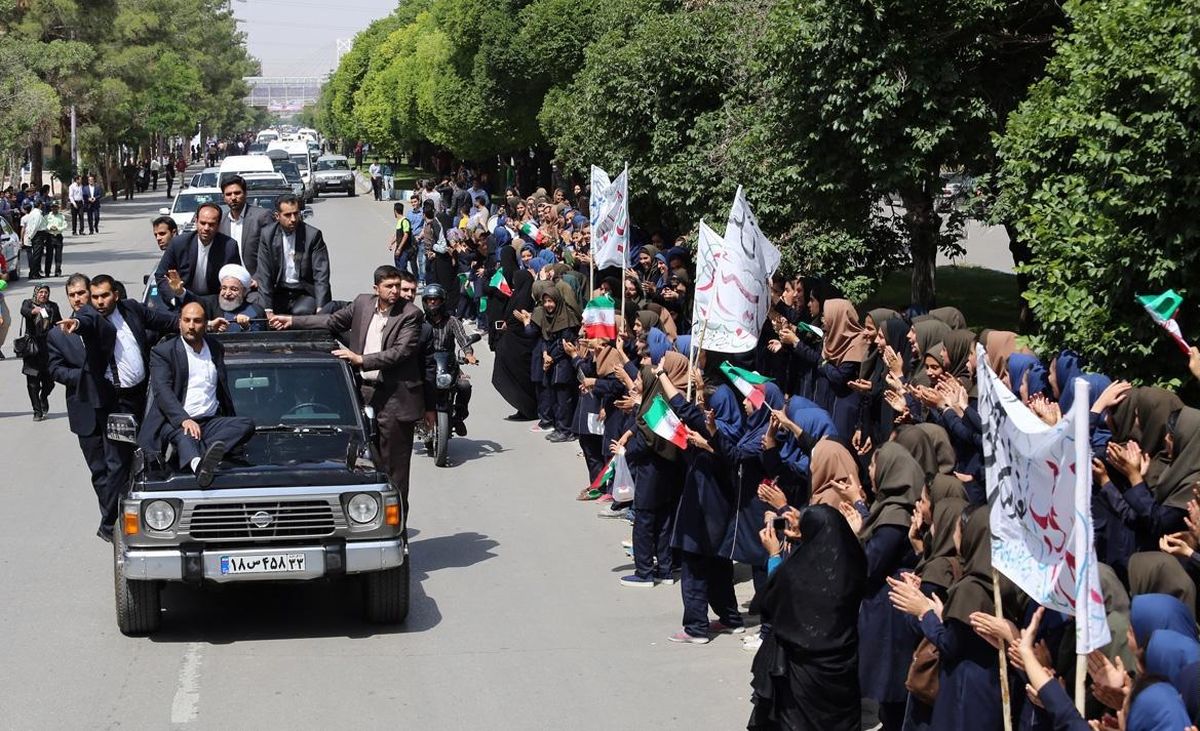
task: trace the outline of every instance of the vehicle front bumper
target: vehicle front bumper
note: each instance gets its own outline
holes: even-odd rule
[[[330,541],[322,544],[295,546],[267,546],[244,548],[206,548],[200,545],[163,549],[123,548],[124,575],[131,580],[210,581],[219,583],[253,581],[293,581],[379,571],[401,566],[408,557],[404,539],[397,537],[392,539],[369,541]],[[271,572],[243,574],[222,574],[221,557],[258,557],[266,555],[301,554],[305,556],[305,569],[301,571]]]
[[[317,179],[315,183],[317,189],[322,191],[331,190],[348,190],[354,188],[354,179],[352,177],[347,179]]]

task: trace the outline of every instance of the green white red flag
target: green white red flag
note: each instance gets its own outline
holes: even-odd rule
[[[490,286],[500,291],[504,296],[512,296],[512,290],[510,285],[506,279],[502,270],[498,269],[493,275],[489,282]]]
[[[687,449],[687,437],[686,428],[672,410],[661,394],[656,394],[643,418],[646,425],[657,435],[673,443],[681,449]]]
[[[603,294],[588,301],[583,311],[582,319],[585,330],[585,337],[592,339],[601,339],[612,340],[616,338],[615,303],[607,294]]]
[[[731,382],[734,387],[748,400],[755,409],[759,408],[765,401],[765,384],[773,380],[756,372],[738,367],[725,362],[720,365],[721,370]]]
[[[597,490],[612,480],[615,473],[615,467],[616,457],[613,457],[593,482],[590,486],[590,489]]]
[[[1177,345],[1185,355],[1190,354],[1190,345],[1183,336],[1180,328],[1174,317],[1183,300],[1173,289],[1157,295],[1149,295],[1137,296],[1137,300],[1154,320],[1158,324],[1169,333]]]

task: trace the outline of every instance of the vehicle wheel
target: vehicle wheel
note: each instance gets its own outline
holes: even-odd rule
[[[160,587],[157,581],[129,580],[124,573],[124,565],[121,556],[121,541],[119,536],[114,536],[113,546],[114,556],[114,586],[116,611],[118,628],[124,635],[131,636],[147,635],[156,631],[160,624]]]
[[[368,622],[387,624],[401,624],[406,619],[409,609],[409,587],[410,575],[409,562],[410,558],[406,555],[403,564],[399,567],[365,574],[365,616]]]
[[[450,422],[450,414],[446,411],[442,411],[437,414],[436,421],[435,444],[435,464],[439,467],[446,467],[448,459],[448,443],[450,436],[451,429]]]
[[[312,200],[314,200],[319,197],[320,193],[319,189],[314,189],[311,201]]]
[[[357,192],[352,186],[347,192],[347,196],[350,197],[355,197],[357,196]]]

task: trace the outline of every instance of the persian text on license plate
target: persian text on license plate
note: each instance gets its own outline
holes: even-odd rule
[[[220,556],[220,570],[222,574],[243,574],[273,572],[301,572],[305,570],[305,554],[268,554],[249,556]]]

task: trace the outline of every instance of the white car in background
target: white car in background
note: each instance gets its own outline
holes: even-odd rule
[[[194,174],[186,186],[186,188],[207,188],[216,187],[218,183],[220,169],[217,167],[206,167],[199,172]]]
[[[214,185],[210,187],[188,188],[179,192],[176,196],[171,207],[166,207],[159,209],[159,215],[168,215],[175,221],[180,233],[193,231],[195,214],[200,206],[206,203],[216,203],[224,208],[224,200],[221,190]]]

